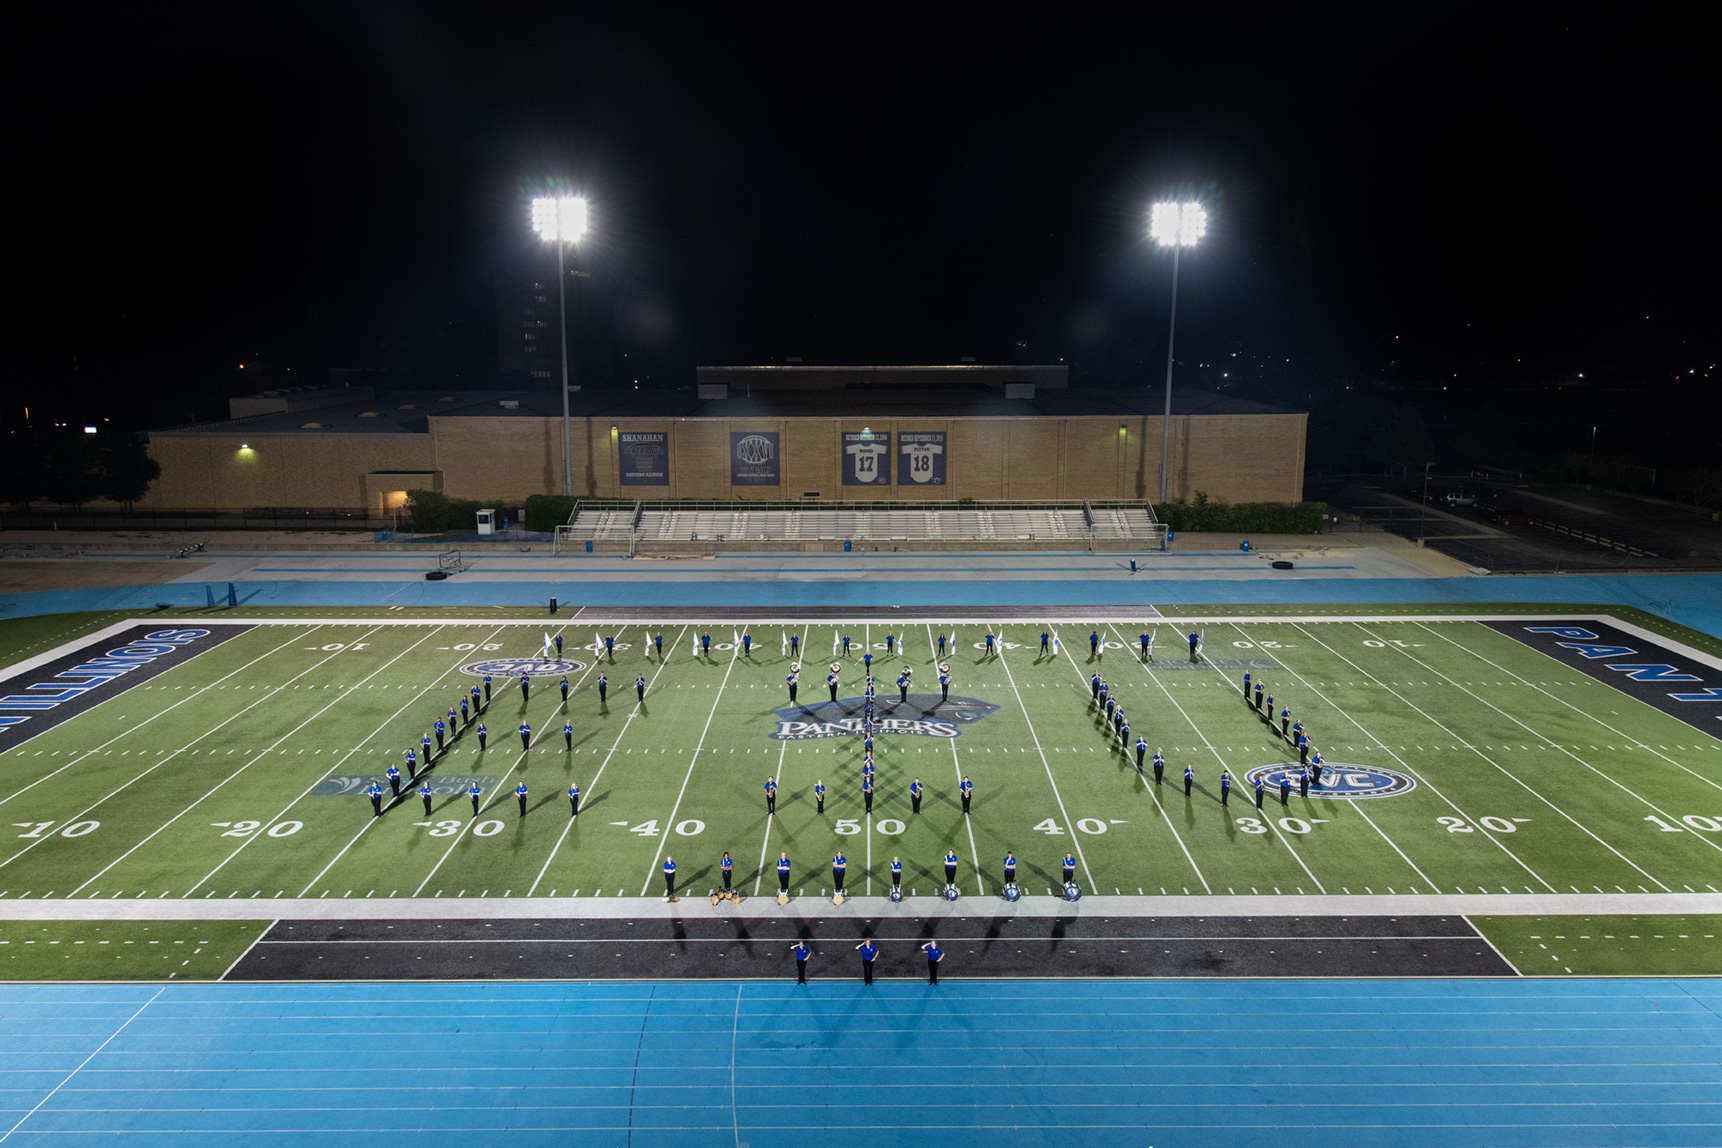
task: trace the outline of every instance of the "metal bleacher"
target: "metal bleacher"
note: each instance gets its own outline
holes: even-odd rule
[[[648,504],[582,500],[557,534],[559,543],[612,542],[630,545],[707,543],[740,547],[746,543],[924,542],[948,544],[1007,545],[1018,542],[1061,542],[1087,546],[1108,541],[1127,545],[1157,543],[1165,533],[1147,502],[1093,505],[1061,503],[941,503],[840,505],[703,503]]]

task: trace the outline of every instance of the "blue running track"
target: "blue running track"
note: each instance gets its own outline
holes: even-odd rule
[[[65,1144],[124,1135],[137,1142],[338,1147],[392,1141],[454,1146],[633,1145],[643,1148],[817,1148],[825,1145],[1107,1148],[1457,1148],[1461,1146],[1716,1145],[1722,1142],[1722,980],[1092,981],[961,982],[825,980],[800,987],[784,982],[584,984],[88,985],[0,986],[0,1081],[10,1141]]]

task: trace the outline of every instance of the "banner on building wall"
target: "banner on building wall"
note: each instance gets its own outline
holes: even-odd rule
[[[730,432],[731,486],[772,486],[781,484],[779,431],[757,431],[753,432]]]
[[[843,432],[842,486],[864,486],[887,485],[891,484],[891,434],[877,431]]]
[[[620,486],[668,486],[668,433],[661,431],[620,431],[618,456]]]
[[[899,450],[902,456],[900,484],[915,484],[941,486],[946,484],[946,432],[905,432],[898,434]]]

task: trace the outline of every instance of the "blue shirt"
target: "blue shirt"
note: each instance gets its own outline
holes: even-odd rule
[[[601,687],[607,687],[607,675],[602,673],[601,673],[597,683]]]
[[[563,731],[565,735],[570,735],[572,732],[572,726],[570,721],[565,721],[564,729]]]
[[[840,853],[833,858],[832,866],[834,871],[843,871],[846,867],[846,858]]]
[[[891,865],[891,871],[895,874],[900,874],[902,871],[902,865],[900,861],[894,860]]]
[[[475,782],[470,785],[468,792],[470,797],[478,797],[482,792],[481,788],[477,782]]]
[[[432,796],[433,792],[429,783],[427,782],[422,784],[418,792],[421,797],[427,798]]]
[[[391,780],[399,778],[400,774],[399,767],[392,764],[387,771],[387,775]]]
[[[878,952],[878,948],[869,942],[864,942],[858,949],[862,959],[871,963],[876,957]]]
[[[967,794],[971,792],[974,784],[970,781],[964,780],[959,787],[962,793]]]
[[[646,684],[646,682],[643,676],[638,676],[635,683],[637,688],[643,688]]]
[[[1068,854],[1064,857],[1062,864],[1063,870],[1067,873],[1073,873],[1076,866],[1076,861],[1072,855]]]
[[[528,723],[522,722],[519,728],[519,733],[525,736],[530,735],[530,727]]]
[[[416,754],[414,750],[410,749],[405,754],[406,758],[409,763],[416,763]]]
[[[945,865],[949,867],[955,867],[958,861],[957,855],[953,852],[948,852],[945,858]]]
[[[826,681],[829,686],[836,686],[838,683],[838,677],[835,673],[828,675]]]
[[[780,874],[788,874],[791,869],[791,861],[786,857],[781,857],[777,864],[777,869]]]
[[[518,784],[514,792],[518,796],[526,796],[528,793],[528,786],[523,782]]]
[[[481,739],[487,734],[487,727],[481,722],[476,730]]]
[[[909,684],[909,679],[905,676],[899,676],[896,683],[900,688],[905,687]]]
[[[1004,869],[1007,874],[1014,874],[1017,864],[1016,859],[1011,855],[1007,855],[1004,860]]]
[[[795,957],[799,961],[806,961],[811,956],[811,949],[803,943],[799,943],[791,949]]]
[[[919,781],[916,781],[911,783],[910,790],[911,794],[915,796],[920,796],[923,790],[923,787]]]
[[[822,783],[818,783],[814,788],[815,795],[822,799],[826,790]]]
[[[373,798],[382,796],[382,789],[378,783],[374,782],[368,788],[367,793]]]
[[[864,775],[862,788],[864,793],[868,793],[872,792],[873,786],[871,773]]]
[[[726,871],[733,870],[733,859],[725,855],[721,862],[721,868]]]
[[[942,960],[943,951],[935,945],[929,944],[923,947],[927,957],[930,962],[937,962]]]
[[[941,674],[938,680],[942,686],[948,686],[951,680],[949,675],[945,674]]]
[[[765,791],[768,793],[774,793],[777,787],[775,781],[768,779],[764,786]]]
[[[1228,773],[1223,771],[1220,780],[1221,789],[1229,788],[1231,784],[1231,779]]]
[[[676,870],[676,866],[672,859],[666,859],[663,870],[666,875],[672,875]]]
[[[571,784],[569,787],[568,793],[571,798],[578,798],[580,791],[577,784]]]

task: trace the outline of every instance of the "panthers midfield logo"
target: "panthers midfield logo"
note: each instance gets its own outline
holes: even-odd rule
[[[586,670],[586,664],[577,660],[554,658],[501,658],[472,663],[461,667],[462,672],[474,676],[512,677],[517,678],[523,674],[532,677],[559,677]]]
[[[1417,786],[1415,779],[1392,770],[1346,764],[1324,763],[1320,783],[1310,786],[1309,797],[1316,798],[1352,800],[1394,796],[1410,792]],[[1292,764],[1257,767],[1247,771],[1242,779],[1252,789],[1258,776],[1262,777],[1267,788],[1278,790],[1282,776],[1289,780],[1294,789],[1298,786],[1302,767]]]
[[[881,735],[904,735],[952,738],[959,736],[961,726],[975,723],[999,709],[997,705],[973,698],[953,696],[944,702],[935,694],[910,693],[907,701],[876,699],[875,732]],[[779,720],[772,739],[783,740],[857,736],[861,735],[863,698],[856,697],[787,707],[773,712]]]

